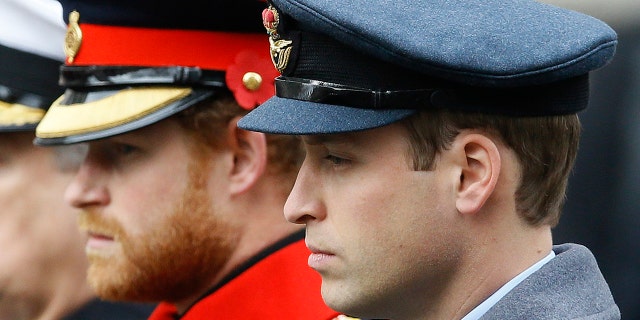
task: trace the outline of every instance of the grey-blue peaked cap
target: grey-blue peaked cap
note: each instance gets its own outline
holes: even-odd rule
[[[280,65],[282,76],[276,80],[276,95],[239,121],[240,128],[264,132],[292,134],[315,134],[345,132],[379,127],[399,120],[426,108],[447,108],[469,112],[493,113],[517,116],[539,116],[574,113],[585,108],[588,100],[588,73],[607,64],[613,58],[618,36],[606,23],[587,15],[530,0],[396,0],[392,1],[272,0],[271,6],[277,15],[277,30],[271,33],[271,42],[278,40],[291,41],[291,51],[285,66]]]

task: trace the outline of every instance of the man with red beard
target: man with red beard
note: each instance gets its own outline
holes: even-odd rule
[[[286,136],[268,135],[237,129],[236,122],[243,115],[273,94],[273,80],[276,74],[263,44],[265,39],[259,17],[265,3],[253,0],[240,1],[132,2],[61,1],[68,28],[65,44],[67,59],[60,73],[60,81],[68,89],[51,107],[36,131],[36,143],[45,146],[85,143],[89,151],[64,196],[70,204],[80,209],[79,225],[90,236],[85,248],[90,261],[88,279],[100,297],[110,300],[161,302],[150,319],[333,319],[339,315],[324,305],[320,293],[320,277],[306,265],[307,252],[302,227],[287,223],[282,216],[283,203],[292,187],[302,154],[298,139]]]

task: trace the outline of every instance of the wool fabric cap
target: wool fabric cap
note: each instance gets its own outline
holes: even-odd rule
[[[373,2],[362,0],[339,2],[327,0],[273,0],[263,12],[263,24],[267,31],[273,63],[281,74],[276,80],[276,95],[241,119],[238,127],[256,131],[290,134],[319,134],[345,132],[369,129],[392,123],[426,108],[519,116],[544,116],[576,113],[588,106],[588,73],[605,65],[612,59],[617,43],[617,34],[605,23],[587,15],[530,0],[431,0],[427,1],[403,0]]]

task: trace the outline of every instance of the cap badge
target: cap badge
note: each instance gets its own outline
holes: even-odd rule
[[[74,10],[69,15],[69,23],[66,34],[65,38],[64,49],[65,54],[67,58],[67,63],[72,63],[79,50],[82,40],[82,32],[80,28],[78,23],[79,17],[79,13]]]
[[[279,22],[279,12],[272,6],[270,6],[262,12],[263,24],[269,34],[270,50],[271,59],[274,65],[279,72],[282,73],[288,64],[292,46],[291,47],[292,41],[288,40],[280,39],[280,35],[277,33],[277,29]]]

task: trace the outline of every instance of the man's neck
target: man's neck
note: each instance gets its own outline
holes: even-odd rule
[[[541,227],[537,228],[531,228],[514,236],[493,236],[488,238],[494,241],[479,241],[475,243],[461,260],[462,264],[452,277],[450,284],[435,297],[425,297],[424,309],[403,319],[409,320],[430,319],[461,319],[512,279],[547,256],[552,250],[551,232],[549,227]]]

